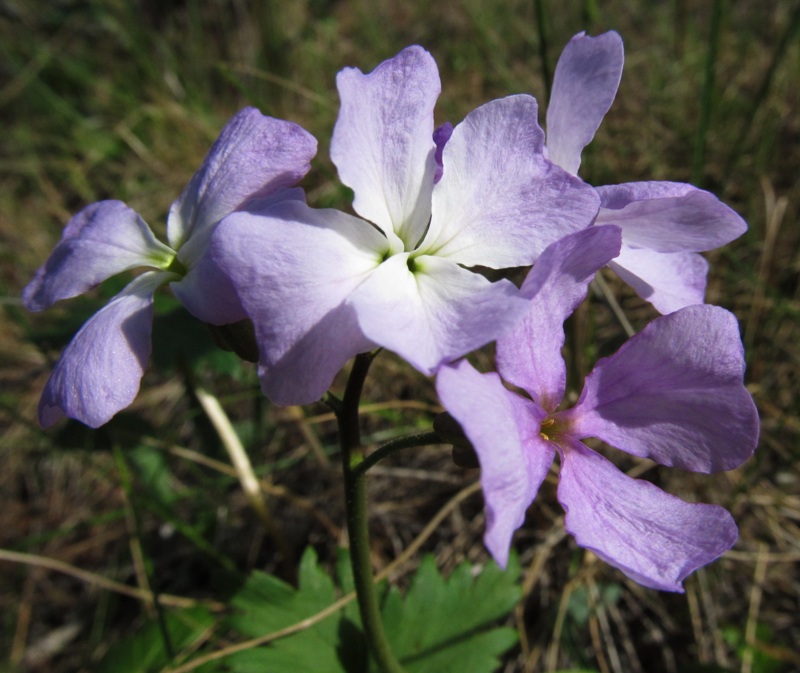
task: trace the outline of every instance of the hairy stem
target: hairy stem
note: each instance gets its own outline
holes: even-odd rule
[[[376,588],[372,578],[366,497],[365,470],[358,467],[364,463],[364,450],[360,439],[359,416],[359,403],[365,379],[374,354],[362,354],[356,356],[341,406],[337,411],[344,478],[346,513],[352,571],[363,627],[373,655],[382,673],[404,673],[402,668],[392,652],[382,623]]]
[[[353,467],[354,472],[360,473],[364,473],[381,460],[403,449],[443,443],[439,435],[434,430],[406,436],[391,440],[382,445],[363,459],[359,464]]]

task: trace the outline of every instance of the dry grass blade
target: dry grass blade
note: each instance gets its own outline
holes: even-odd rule
[[[282,549],[287,559],[290,555],[286,541],[270,512],[264,497],[260,482],[255,473],[246,451],[239,438],[230,420],[216,397],[201,388],[195,388],[194,393],[218,434],[220,439],[230,458],[243,490],[250,504],[258,515],[269,534],[273,536]]]
[[[203,601],[166,594],[160,594],[156,596],[151,592],[129,586],[81,569],[56,559],[49,558],[36,555],[0,549],[0,561],[12,562],[55,571],[71,576],[98,587],[131,597],[144,602],[152,603],[156,601],[165,606],[171,607],[184,608],[203,605],[213,610],[221,610],[225,608],[224,604],[212,601]]]

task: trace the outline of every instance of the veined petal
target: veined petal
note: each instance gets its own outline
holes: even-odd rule
[[[444,147],[449,140],[453,131],[452,123],[446,122],[435,130],[433,135],[433,139],[436,145],[435,156],[437,167],[434,179],[434,183],[438,183],[443,174],[442,156]]]
[[[682,581],[695,570],[718,558],[734,545],[739,534],[730,513],[718,506],[705,504],[690,504],[664,492],[649,482],[629,478],[607,460],[575,440],[561,450],[562,462],[558,497],[566,512],[565,525],[580,546],[589,549],[602,559],[621,570],[630,578],[645,586],[666,591],[683,592]]]
[[[621,78],[624,60],[624,51],[621,37],[613,30],[593,38],[582,32],[574,36],[564,49],[555,70],[551,98],[547,112],[547,146],[549,159],[576,176],[580,165],[582,149],[591,142],[602,120],[614,100]]]
[[[138,277],[85,324],[68,345],[50,376],[39,403],[39,417],[42,427],[48,427],[64,416],[70,417],[96,428],[106,423],[118,412],[131,404],[138,392],[142,376],[151,352],[151,335],[153,308],[153,294],[156,288],[174,278],[173,274],[162,272],[148,272]]]
[[[237,293],[226,272],[220,269],[207,250],[192,267],[184,277],[170,285],[173,292],[189,312],[201,321],[214,325],[232,324],[247,318],[247,314],[242,306]]]
[[[375,344],[361,333],[354,312],[345,300],[378,267],[388,244],[385,238],[367,222],[334,210],[315,210],[298,201],[285,201],[257,215],[245,212],[231,214],[221,222],[212,237],[210,251],[214,262],[228,274],[248,315],[253,320],[260,351],[259,371],[263,390],[270,399],[279,404],[306,404],[320,399],[346,361],[355,354],[373,349]]]
[[[597,213],[599,198],[592,188],[549,162],[543,156],[543,133],[537,123],[537,105],[534,97],[517,95],[487,103],[470,113],[454,130],[442,153],[443,175],[434,188],[431,223],[419,252],[448,258],[466,266],[478,265],[496,268],[530,265],[550,243],[590,225]]]
[[[179,281],[171,284],[171,288],[177,297],[190,312],[200,320],[215,325],[223,325],[235,323],[246,318],[247,314],[242,306],[237,293],[225,270],[220,268],[211,256],[205,243],[203,254],[189,269],[186,275]],[[257,214],[268,210],[280,201],[293,200],[305,203],[305,192],[299,188],[287,188],[257,199],[251,200],[245,205],[248,212]],[[213,233],[213,228],[209,228],[201,236],[208,239]],[[189,245],[193,245],[197,237],[194,237]]]
[[[624,344],[615,355],[600,360],[587,378],[578,405],[563,414],[572,424],[571,433],[578,438],[593,436],[634,455],[650,458],[662,464],[699,472],[711,472],[735,468],[752,455],[757,445],[759,429],[757,410],[743,382],[745,363],[736,318],[723,308],[707,305],[689,307],[655,320]]]
[[[517,288],[507,280],[494,283],[449,261],[435,257],[422,256],[413,259],[414,272],[409,269],[409,255],[405,253],[391,256],[349,297],[348,302],[356,311],[361,328],[366,336],[376,343],[399,354],[421,372],[430,376],[441,363],[452,361],[493,340],[520,319],[527,307],[527,302],[519,297]]]
[[[27,309],[33,311],[44,310],[57,301],[82,294],[106,279],[123,271],[144,266],[166,267],[175,256],[174,252],[156,239],[147,225],[135,211],[120,201],[109,200],[91,204],[72,217],[63,231],[61,240],[23,292],[23,300]]]
[[[610,268],[642,298],[649,302],[662,314],[667,314],[691,305],[704,303],[708,267],[708,263],[702,255],[690,252],[676,253],[660,253],[649,250],[632,248],[623,244],[620,255],[609,264]]]
[[[590,227],[551,244],[544,252],[529,273],[521,289],[521,294],[530,300],[529,307],[524,318],[497,340],[497,369],[505,380],[527,391],[539,405],[549,412],[554,411],[563,398],[566,382],[566,368],[561,352],[565,340],[563,324],[586,295],[588,286],[597,271],[604,266],[620,251],[621,231],[616,227]]]
[[[437,391],[444,406],[459,423],[476,451],[481,466],[481,483],[485,501],[486,515],[485,544],[499,565],[506,567],[513,534],[524,522],[525,512],[532,502],[554,459],[554,448],[540,436],[540,427],[546,413],[532,402],[506,389],[496,373],[480,374],[467,362],[463,360],[455,364],[443,366],[438,372],[436,382]]]
[[[622,227],[624,244],[636,248],[644,248],[663,253],[708,251],[726,244],[743,234],[748,226],[741,217],[712,194],[684,183],[660,182],[638,182],[596,188],[601,198],[601,207],[597,219],[597,224],[613,224]]]
[[[437,66],[432,56],[419,46],[410,46],[366,75],[356,68],[346,68],[336,76],[341,106],[331,142],[331,157],[338,170],[341,181],[354,190],[354,208],[358,214],[374,223],[388,235],[392,231],[404,241],[406,250],[411,250],[422,237],[430,216],[430,200],[436,172],[433,110],[441,88]]]
[[[298,182],[310,170],[310,161],[316,153],[317,143],[314,137],[296,124],[266,116],[254,108],[245,108],[236,114],[225,126],[200,167],[170,211],[167,226],[168,240],[176,250],[185,245],[190,238],[199,237],[187,250],[181,250],[181,260],[189,267],[203,254],[208,238],[201,235],[205,229],[214,225],[228,214],[240,208],[250,200],[262,197]]]

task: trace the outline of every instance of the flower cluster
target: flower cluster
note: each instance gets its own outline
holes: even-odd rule
[[[126,270],[144,267],[153,269],[138,276],[82,327],[63,353],[47,383],[39,405],[39,420],[45,428],[66,415],[98,428],[135,399],[150,354],[154,291],[167,283],[186,308],[199,319],[214,325],[232,324],[247,317],[227,276],[211,259],[208,245],[215,228],[223,218],[242,207],[302,198],[302,191],[289,189],[307,173],[316,150],[316,139],[296,124],[267,117],[250,107],[232,117],[178,200],[173,203],[166,223],[169,246],[157,240],[144,220],[123,202],[111,200],[90,204],[69,221],[56,248],[22,293],[25,306],[32,311],[45,310],[57,301],[82,294],[108,278]]]
[[[149,353],[153,292],[166,283],[195,317],[217,326],[252,319],[259,352],[259,375],[264,393],[277,404],[305,404],[320,399],[350,357],[381,347],[398,354],[423,374],[434,375],[442,404],[460,424],[479,457],[487,515],[486,545],[500,564],[506,563],[512,537],[557,454],[562,465],[558,498],[567,512],[566,525],[577,541],[646,586],[679,591],[685,575],[723,553],[736,541],[736,527],[727,511],[711,505],[685,503],[650,484],[627,477],[581,440],[593,436],[636,456],[699,473],[734,468],[754,451],[758,433],[758,416],[743,383],[743,355],[735,318],[723,309],[703,304],[708,263],[697,253],[723,245],[745,232],[745,222],[713,195],[686,184],[653,181],[592,188],[577,176],[583,148],[590,142],[616,95],[623,64],[622,39],[613,31],[595,38],[579,34],[569,42],[557,66],[545,133],[539,126],[536,99],[519,94],[482,104],[456,125],[434,126],[434,108],[441,88],[437,66],[428,51],[413,45],[366,74],[348,67],[336,78],[341,104],[331,143],[331,156],[343,184],[353,190],[355,214],[311,207],[296,184],[308,172],[317,142],[302,128],[246,108],[230,121],[168,216],[166,245],[158,241],[138,214],[118,200],[89,205],[68,223],[60,243],[23,293],[26,306],[35,311],[82,293],[118,272],[149,266],[87,323],[68,346],[47,383],[39,409],[43,426],[65,415],[98,427],[134,400]],[[663,314],[612,356],[597,363],[575,407],[561,410],[566,384],[563,322],[581,302],[594,275],[606,264]],[[481,374],[460,357],[496,341],[498,373]],[[500,270],[533,266],[521,288],[505,278],[490,283],[481,268]]]

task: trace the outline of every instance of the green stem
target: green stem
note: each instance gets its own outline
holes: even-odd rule
[[[534,0],[534,5],[539,43],[539,53],[541,73],[544,83],[546,95],[546,99],[545,103],[549,101],[551,94],[551,88],[552,84],[551,80],[548,53],[547,33],[545,25],[545,19],[546,11],[544,5],[544,0]],[[547,108],[540,102],[541,110]]]
[[[443,443],[439,435],[435,431],[429,431],[406,436],[391,440],[382,445],[362,460],[358,465],[353,468],[353,471],[359,473],[365,473],[381,460],[403,449]]]
[[[712,7],[712,13],[710,35],[705,67],[705,74],[702,94],[700,114],[696,139],[692,175],[692,182],[697,186],[702,186],[705,173],[705,155],[707,134],[713,100],[716,65],[723,0],[714,0]]]
[[[359,418],[359,403],[364,381],[375,354],[370,353],[356,356],[341,405],[337,411],[344,478],[346,515],[350,550],[350,559],[363,628],[374,657],[382,673],[404,673],[402,668],[392,652],[382,623],[376,587],[372,578],[366,497],[365,469],[359,469],[365,459],[360,437]]]

